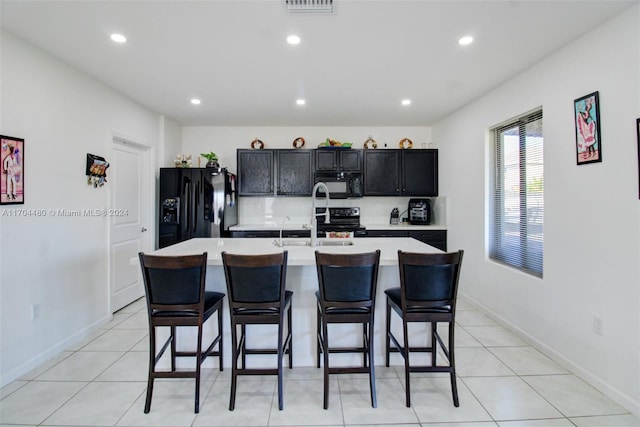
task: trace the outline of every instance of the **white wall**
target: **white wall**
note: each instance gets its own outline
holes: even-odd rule
[[[1,100],[0,133],[25,139],[25,205],[0,206],[0,322],[1,386],[77,341],[111,316],[109,309],[109,231],[107,218],[54,217],[50,216],[17,216],[10,216],[22,210],[76,209],[109,207],[109,184],[97,189],[87,185],[85,174],[86,153],[100,154],[109,160],[114,135],[122,136],[155,148],[161,139],[161,122],[159,116],[54,58],[6,32],[1,32],[0,80]],[[40,317],[34,320],[30,319],[32,304],[40,304]]]
[[[161,167],[173,167],[174,165],[173,159],[175,158],[175,154],[181,152],[182,139],[182,125],[175,121],[165,116],[161,117],[161,136],[163,140],[159,150],[158,150],[157,163]]]
[[[640,115],[640,8],[636,6],[613,20],[596,29],[434,126],[433,138],[440,148],[440,176],[441,189],[447,196],[449,246],[465,248],[465,262],[461,279],[461,291],[514,327],[556,359],[637,414],[640,410],[640,205],[638,198],[638,168],[635,121]],[[487,154],[490,144],[486,135],[490,127],[541,106],[544,114],[545,208],[544,279],[538,279],[487,260],[486,237],[489,162]],[[600,96],[603,163],[576,166],[573,100],[597,90]],[[596,335],[592,329],[594,315],[604,318],[604,336]]]

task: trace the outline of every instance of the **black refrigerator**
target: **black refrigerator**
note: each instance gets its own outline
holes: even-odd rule
[[[238,216],[236,185],[236,176],[223,168],[161,168],[159,182],[159,247],[161,248],[196,237],[230,237],[229,227],[237,224]]]

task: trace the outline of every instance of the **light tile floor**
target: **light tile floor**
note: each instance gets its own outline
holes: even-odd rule
[[[61,426],[375,426],[379,425],[445,427],[640,427],[639,419],[494,321],[462,300],[459,304],[456,329],[458,382],[460,408],[452,405],[449,378],[445,375],[412,374],[412,408],[406,408],[404,402],[404,377],[401,367],[377,368],[377,409],[370,406],[368,378],[362,375],[335,375],[331,380],[329,411],[322,409],[322,370],[313,368],[286,369],[284,411],[277,410],[276,377],[242,377],[239,382],[236,409],[228,412],[230,370],[206,369],[202,380],[200,414],[193,413],[193,380],[166,380],[156,382],[151,413],[143,414],[146,385],[148,339],[145,303],[142,298],[115,314],[111,322],[91,338],[71,348],[0,390],[0,426]]]

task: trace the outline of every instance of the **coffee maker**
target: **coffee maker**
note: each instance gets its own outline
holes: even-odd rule
[[[429,199],[410,199],[408,206],[408,213],[409,223],[413,225],[429,225],[431,222],[431,207]]]

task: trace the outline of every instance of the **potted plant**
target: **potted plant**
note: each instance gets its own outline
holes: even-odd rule
[[[201,156],[207,159],[206,167],[215,167],[215,168],[219,167],[217,155],[213,152],[208,152],[210,153],[202,153]]]

